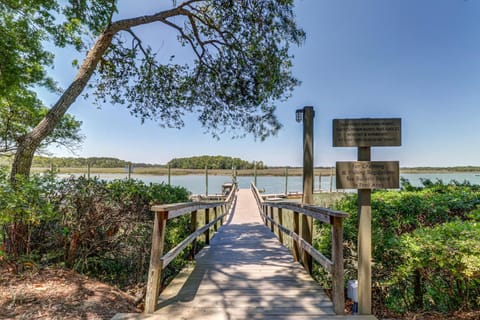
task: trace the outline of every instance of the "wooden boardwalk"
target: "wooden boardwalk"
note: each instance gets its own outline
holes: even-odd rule
[[[225,225],[221,227],[211,241],[210,246],[205,247],[196,257],[195,266],[182,272],[160,295],[158,309],[154,314],[145,315],[135,314],[118,314],[113,319],[187,319],[191,320],[290,319],[376,319],[370,316],[355,317],[335,316],[332,303],[321,288],[293,258],[289,252],[276,238],[262,222],[255,200],[250,190],[241,188],[238,193],[238,197],[232,214]]]

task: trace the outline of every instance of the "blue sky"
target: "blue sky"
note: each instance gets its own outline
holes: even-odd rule
[[[284,127],[278,135],[262,142],[249,138],[232,140],[227,134],[218,141],[211,138],[192,116],[185,118],[186,125],[182,130],[161,128],[157,123],[149,122],[142,125],[122,107],[106,105],[99,110],[88,101],[79,98],[69,111],[83,122],[82,131],[86,138],[80,150],[75,153],[79,156],[110,156],[136,162],[165,163],[173,158],[207,154],[239,157],[250,161],[261,160],[272,166],[292,165],[300,166],[302,162],[302,126],[295,122],[295,109],[310,105],[315,107],[315,166],[331,166],[337,161],[356,160],[356,148],[332,148],[332,120],[337,118],[402,117],[402,147],[372,147],[372,160],[399,160],[402,167],[415,166],[439,166],[480,165],[480,31],[480,1],[444,0],[298,0],[295,8],[298,24],[306,31],[307,37],[303,46],[291,50],[295,56],[293,73],[302,83],[287,102],[278,103],[277,114]],[[188,59],[191,55],[176,44],[175,33],[167,28],[156,25],[138,30],[143,39],[168,57],[174,52],[179,59]],[[76,72],[69,64],[77,56],[67,49],[57,53],[57,65],[51,74],[65,87]],[[139,1],[121,0],[119,18],[158,11],[155,1]],[[53,154],[59,156],[73,156],[68,150],[51,148]],[[53,103],[55,97],[43,94],[47,103]]]

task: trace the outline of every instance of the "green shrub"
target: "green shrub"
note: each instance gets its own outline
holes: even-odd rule
[[[1,246],[0,255],[18,264],[23,260],[28,259],[40,264],[60,263],[101,280],[106,280],[122,287],[145,281],[147,273],[149,261],[153,215],[150,209],[152,205],[188,201],[189,192],[184,188],[171,186],[164,184],[148,184],[134,180],[117,180],[110,182],[96,179],[76,178],[57,179],[54,175],[33,175],[28,179],[18,181],[14,189],[11,185],[6,170],[1,170],[0,175],[0,218]],[[189,224],[188,217],[181,217],[168,222],[165,250],[169,250],[189,233]],[[21,252],[26,252],[28,256],[5,256],[9,245],[25,246]],[[177,269],[186,262],[180,258],[169,269]],[[22,231],[21,237],[12,237],[11,230]]]
[[[428,228],[420,228],[409,234],[403,235],[400,239],[399,252],[401,264],[397,266],[392,276],[391,283],[392,291],[400,293],[403,299],[399,301],[396,295],[388,298],[391,305],[400,303],[400,309],[409,309],[413,306],[438,311],[452,311],[462,309],[469,309],[480,306],[480,223],[475,221],[455,221]]]
[[[418,229],[430,228],[447,223],[461,223],[470,219],[474,215],[480,213],[471,213],[480,203],[480,191],[478,187],[465,183],[453,182],[445,185],[441,181],[433,182],[426,180],[423,188],[413,187],[406,183],[401,191],[373,191],[372,196],[372,243],[373,251],[372,280],[376,303],[383,304],[375,306],[381,309],[388,308],[395,311],[409,311],[417,308],[418,300],[412,300],[413,284],[411,277],[402,281],[398,275],[398,266],[404,263],[404,244],[402,239]],[[347,212],[351,215],[344,222],[344,251],[346,280],[357,279],[357,236],[358,232],[357,195],[352,194],[334,204],[334,209]],[[328,256],[331,244],[330,231],[328,227],[316,225],[316,236],[313,244]],[[315,269],[316,276],[328,287],[331,283],[327,274],[320,269]],[[433,308],[433,304],[424,304]],[[456,307],[448,306],[449,310]],[[423,299],[429,299],[427,294]]]
[[[92,275],[102,280],[112,281],[121,287],[144,281],[147,273],[149,261],[153,215],[150,209],[152,205],[176,202],[184,202],[188,200],[188,191],[183,188],[169,186],[165,184],[148,184],[135,180],[116,180],[109,182],[95,179],[75,178],[60,180],[59,201],[58,211],[62,213],[62,229],[65,235],[65,261],[67,265],[83,273]],[[179,230],[174,228],[175,223],[169,221],[166,238],[166,251],[170,242],[177,239]],[[182,224],[188,226],[187,221]],[[180,235],[185,236],[185,231]]]
[[[0,170],[0,231],[1,235],[0,240],[0,251],[4,256],[6,252],[23,252],[30,255],[34,249],[34,242],[33,235],[34,229],[40,227],[44,224],[56,219],[57,215],[51,197],[54,189],[55,181],[53,175],[34,175],[28,179],[19,179],[14,187],[11,183],[5,167]],[[21,258],[17,256],[12,258]]]

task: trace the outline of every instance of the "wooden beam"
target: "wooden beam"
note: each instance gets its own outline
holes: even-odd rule
[[[299,213],[295,211],[293,213],[293,231],[295,234],[299,234],[300,233],[299,222]],[[298,243],[294,241],[293,246],[293,256],[295,261],[299,261],[300,257],[300,249]]]
[[[332,216],[336,216],[345,218],[349,216],[348,213],[333,210],[312,205],[301,204],[292,202],[280,202],[274,201],[276,202],[270,201],[265,202],[268,206],[272,206],[277,208],[281,208],[289,210],[298,212],[311,217],[324,223],[329,224],[331,223],[330,218]]]
[[[217,221],[223,217],[218,217],[216,219],[203,226],[190,235],[181,242],[162,257],[160,259],[162,262],[162,269],[166,268],[171,261],[175,258],[192,242],[199,236],[208,231]]]
[[[277,210],[278,220],[278,224],[281,226],[283,226],[283,219],[282,208],[278,208]],[[283,233],[279,228],[278,235],[279,241],[283,244],[284,244]]]
[[[371,222],[372,218],[371,211],[371,189],[358,189],[358,214],[359,218],[358,235],[358,308],[360,315],[370,315],[372,302],[371,291],[371,259],[372,254],[371,231]],[[358,147],[358,161],[371,161],[371,147]]]
[[[192,211],[191,215],[190,224],[190,232],[193,233],[196,231],[197,227],[197,211]],[[196,252],[196,237],[195,240],[192,241],[192,245],[189,257],[190,260],[194,260],[194,259]]]
[[[162,262],[160,258],[162,256],[164,247],[166,224],[168,217],[168,212],[157,212],[155,215],[152,239],[152,243],[148,278],[145,301],[145,313],[152,313],[155,311],[158,299],[159,292],[161,284],[162,270]]]
[[[344,313],[345,302],[344,287],[344,268],[343,245],[343,223],[342,218],[336,217],[332,217],[332,258],[333,262],[332,275],[332,292],[332,298],[334,306],[334,310],[337,315],[343,315]]]
[[[275,225],[274,216],[274,208],[272,207],[270,207],[270,219],[271,217],[270,228],[271,232],[274,233],[274,223]]]
[[[209,245],[210,243],[210,228],[207,228],[205,231],[205,241],[206,245]],[[210,219],[210,215],[209,208],[206,208],[205,211],[205,225],[209,225]]]
[[[275,224],[279,230],[291,237],[296,245],[304,251],[308,253],[311,257],[326,269],[329,273],[333,273],[333,262],[327,258],[310,244],[299,236],[298,234],[279,224],[269,217],[266,218]]]
[[[312,217],[301,214],[301,224],[300,226],[301,238],[309,244],[312,245],[313,233],[313,221]],[[301,260],[304,267],[309,274],[312,274],[313,269],[312,258],[308,251],[302,249],[301,256]]]

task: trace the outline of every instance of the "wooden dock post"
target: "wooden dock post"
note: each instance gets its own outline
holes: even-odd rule
[[[217,209],[217,207],[215,207],[213,208],[214,212],[214,220],[216,220],[218,216]],[[215,222],[214,227],[214,231],[217,232],[218,228],[218,222],[219,221]]]
[[[208,197],[208,166],[205,166],[205,196]]]
[[[190,223],[190,233],[194,233],[196,231],[197,227],[197,210],[191,212]],[[193,240],[192,245],[190,252],[189,257],[190,260],[194,260],[196,252],[196,240]]]
[[[279,225],[282,225],[283,227],[283,221],[282,208],[278,208],[277,210],[278,220]],[[283,244],[284,244],[283,239],[283,233],[280,229],[276,229],[278,230],[278,235],[277,233],[280,242]]]
[[[303,214],[301,216],[301,238],[303,238],[307,243],[311,245],[312,243],[312,239],[313,235],[312,231],[313,227],[313,219],[310,217]],[[307,272],[312,275],[313,267],[313,262],[312,258],[309,253],[305,250],[301,249],[301,258],[302,264]]]
[[[205,244],[208,245],[210,244],[210,228],[207,228],[205,231]],[[205,225],[209,224],[210,220],[210,215],[209,208],[206,208],[205,211]]]
[[[331,168],[330,181],[330,193],[332,193],[333,179],[333,177],[334,167]]]
[[[132,164],[133,163],[129,162],[127,167],[129,168],[127,168],[128,172],[128,180],[132,179],[131,178],[131,174],[133,170],[132,169]]]
[[[171,166],[169,162],[168,167],[168,185],[171,185]]]
[[[372,218],[371,211],[371,189],[358,189],[358,214],[359,218],[358,241],[358,299],[359,315],[366,315],[371,314],[371,264],[372,256],[371,233],[371,222]],[[371,161],[371,147],[358,147],[358,161]]]
[[[163,267],[161,259],[164,247],[166,224],[168,217],[168,211],[162,211],[160,212],[155,212],[154,227],[152,237],[152,246],[151,251],[149,272],[145,300],[145,313],[152,313],[155,311],[161,285],[162,271]]]
[[[309,106],[303,108],[303,127],[304,131],[303,136],[304,153],[303,168],[303,203],[310,204],[314,204],[313,196],[314,174],[313,145],[314,125],[313,121],[314,117],[314,112],[313,107]],[[313,230],[313,219],[305,215],[302,215],[301,220],[301,236],[307,243],[312,244]],[[312,273],[313,261],[309,253],[302,249],[302,263],[307,272],[311,274]]]
[[[300,227],[299,220],[299,213],[294,211],[293,214],[293,232],[297,234],[300,234],[300,230],[299,225]],[[297,242],[295,241],[293,241],[293,256],[295,261],[299,261],[300,259],[300,248]]]
[[[274,208],[272,207],[270,207],[270,219],[271,217],[272,221],[270,221],[270,228],[271,232],[275,233],[274,232]]]
[[[338,217],[331,217],[332,231],[332,261],[333,259],[332,278],[333,283],[332,286],[332,298],[334,306],[334,310],[337,315],[341,315],[344,314],[345,301],[344,290],[344,275],[343,240],[343,225],[342,218]]]

